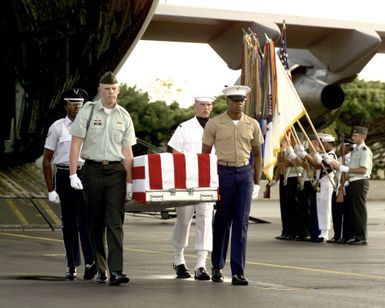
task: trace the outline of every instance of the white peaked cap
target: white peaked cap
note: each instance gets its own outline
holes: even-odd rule
[[[321,141],[324,142],[333,142],[335,141],[335,137],[329,134],[322,133],[318,133],[318,135]]]
[[[215,98],[210,96],[206,96],[196,95],[198,96],[194,96],[195,103],[196,102],[201,102],[212,103],[215,99]]]
[[[242,98],[240,97],[246,98],[246,95],[252,90],[247,86],[240,85],[236,85],[234,86],[230,86],[223,89],[223,93],[228,97],[235,97]]]

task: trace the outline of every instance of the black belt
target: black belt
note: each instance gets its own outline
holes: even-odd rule
[[[86,159],[85,161],[87,164],[96,165],[107,165],[116,164],[120,164],[123,162],[121,161],[109,161],[105,160],[99,161],[90,160]]]
[[[65,170],[70,170],[70,167],[68,165],[64,165],[58,164],[57,166],[56,164],[56,169]],[[82,166],[83,165],[78,165],[77,168],[77,170],[81,170]]]

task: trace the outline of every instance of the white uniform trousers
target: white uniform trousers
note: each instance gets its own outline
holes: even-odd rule
[[[316,195],[317,209],[318,223],[320,231],[321,231],[320,236],[327,240],[328,238],[328,232],[331,228],[331,219],[332,215],[331,211],[332,203],[332,196],[334,188],[327,174],[320,179],[320,191]],[[330,174],[331,180],[334,174]]]
[[[195,244],[195,248],[198,252],[203,251],[212,252],[212,224],[214,204],[212,203],[198,203],[200,204],[178,207],[176,209],[177,216],[172,235],[171,243],[176,251],[182,250],[188,246],[189,232],[193,216],[195,210],[195,225],[196,231]],[[182,260],[173,260],[178,264],[185,263],[184,259],[182,254]]]

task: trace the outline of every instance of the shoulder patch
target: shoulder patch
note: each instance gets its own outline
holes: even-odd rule
[[[362,150],[365,151],[368,149],[365,147],[363,147]]]

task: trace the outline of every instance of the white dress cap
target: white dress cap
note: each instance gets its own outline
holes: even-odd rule
[[[333,142],[335,141],[335,137],[329,134],[322,133],[318,133],[318,135],[321,141],[324,142]]]
[[[199,102],[212,103],[215,99],[214,97],[208,96],[194,96],[194,98],[195,102]]]
[[[234,86],[230,86],[223,89],[223,93],[226,94],[224,95],[230,98],[246,98],[246,95],[252,90],[247,86],[240,85],[236,85]]]

